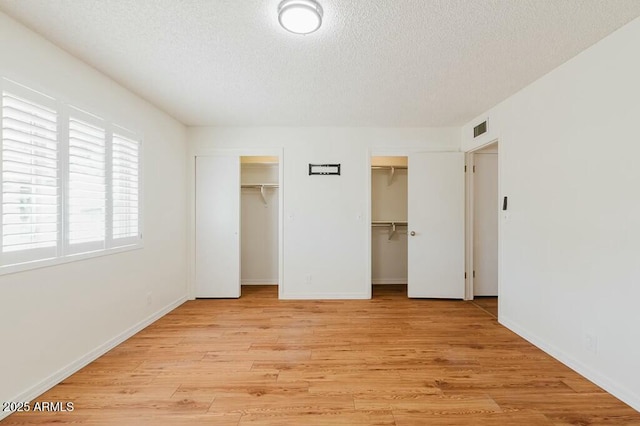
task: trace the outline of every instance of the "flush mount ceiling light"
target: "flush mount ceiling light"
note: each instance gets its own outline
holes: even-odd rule
[[[320,28],[322,21],[323,11],[321,6],[315,0],[283,0],[278,7],[278,17],[280,25],[286,30],[296,34],[308,34],[313,32]]]

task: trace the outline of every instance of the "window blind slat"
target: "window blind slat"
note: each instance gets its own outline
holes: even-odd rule
[[[3,105],[7,107],[29,112],[43,118],[55,121],[57,116],[56,112],[50,108],[49,108],[38,103],[13,94],[9,92],[3,92]]]
[[[90,143],[85,140],[80,140],[77,138],[70,138],[70,141],[73,141],[73,143],[69,145],[77,151],[82,150],[89,153],[104,154],[105,151],[103,146],[94,143]]]
[[[117,202],[119,206],[126,206],[137,207],[137,204],[131,204],[131,201],[138,201],[138,197],[137,194],[119,194],[115,193],[117,194],[113,194],[114,206]]]
[[[13,127],[9,126],[7,122],[3,119],[3,125],[2,129],[6,140],[21,143],[25,143],[44,148],[55,149],[57,142],[54,133],[51,132],[47,133],[53,137],[42,135],[35,133],[27,126]]]
[[[77,185],[85,184],[87,183],[99,185],[104,185],[104,177],[96,176],[73,172],[69,172],[69,181],[74,180]]]
[[[70,138],[76,138],[82,141],[99,145],[101,145],[100,141],[104,138],[104,131],[99,128],[91,126],[84,127],[80,125],[80,122],[72,120],[70,122]]]
[[[26,213],[32,215],[45,214],[57,214],[58,210],[57,205],[36,205],[14,204],[8,203],[4,205],[3,212],[3,216],[12,215],[22,215]]]
[[[56,231],[56,222],[51,222],[49,223],[34,224],[26,226],[19,224],[6,224],[4,227],[4,231],[6,236],[14,235],[23,234],[25,228],[29,228],[31,231],[30,233],[34,235],[46,233],[51,233]]]
[[[3,224],[9,225],[18,224],[22,224],[21,214],[3,214]],[[57,220],[57,216],[47,213],[33,213],[32,216],[39,216],[38,223],[55,223]]]
[[[5,149],[13,151],[20,152],[32,155],[35,154],[41,157],[46,158],[56,159],[57,155],[56,146],[50,147],[43,144],[34,144],[28,141],[21,141],[16,139],[12,139],[8,136],[6,131],[3,130],[3,145]]]
[[[6,164],[10,163],[15,165],[17,167],[40,168],[53,170],[57,170],[57,161],[50,159],[42,157],[38,157],[15,152],[10,150],[5,150],[3,157],[3,162]]]
[[[5,182],[23,186],[45,186],[50,187],[57,188],[57,178],[37,177],[30,180],[29,175],[17,173],[3,173],[8,178],[4,179]]]
[[[75,201],[82,201],[82,199],[97,199],[104,200],[104,188],[97,188],[94,190],[89,190],[85,188],[74,188],[74,191],[78,200],[72,200]],[[73,205],[74,204],[71,199],[69,205]]]
[[[55,129],[56,125],[56,121],[55,116],[50,118],[27,112],[23,110],[19,109],[19,107],[13,107],[9,105],[5,105],[5,115],[6,119],[12,122],[23,123],[28,123],[34,126],[45,129]]]
[[[84,174],[88,174],[94,176],[105,176],[105,171],[104,162],[100,163],[97,162],[79,161],[76,159],[70,161],[69,167],[72,173]]]
[[[16,183],[9,181],[5,181],[2,186],[3,192],[8,193],[22,194],[27,193],[54,195],[57,193],[55,186],[46,185],[28,184]]]
[[[18,136],[27,137],[36,137],[42,140],[46,140],[51,141],[56,139],[56,128],[42,127],[31,122],[18,121],[18,119],[10,117],[4,117],[4,127],[8,130],[13,130]]]
[[[118,150],[129,148],[136,156],[139,150],[139,145],[138,141],[132,140],[120,135],[116,132],[114,135],[114,143],[116,140],[118,145],[114,144],[114,150]]]
[[[79,158],[84,158],[91,159],[95,161],[99,161],[104,152],[86,149],[82,147],[75,146],[70,148],[70,153]]]
[[[7,235],[3,237],[3,251],[8,252],[20,250],[29,250],[42,247],[56,247],[57,243],[57,231],[45,234],[33,234]]]

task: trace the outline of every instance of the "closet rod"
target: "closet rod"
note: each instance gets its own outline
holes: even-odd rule
[[[277,188],[280,186],[277,184],[243,184],[242,183],[241,188],[251,188],[260,189],[260,193],[264,204],[267,205],[267,202],[265,192],[264,193],[265,188]]]
[[[388,241],[389,239],[390,241],[395,234],[396,232],[396,227],[403,226],[408,226],[408,222],[406,221],[372,221],[372,227],[389,227]]]
[[[372,170],[389,170],[389,174],[387,184],[389,187],[393,182],[393,180],[395,175],[395,171],[401,169],[407,170],[409,168],[406,166],[371,166]]]
[[[242,184],[241,187],[244,188],[259,188],[263,187],[272,188],[277,188],[280,186],[277,184]]]

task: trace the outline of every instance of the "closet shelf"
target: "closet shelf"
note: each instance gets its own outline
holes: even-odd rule
[[[389,233],[388,238],[390,241],[395,234],[397,227],[404,227],[408,226],[408,221],[372,221],[371,227],[389,227]]]
[[[389,187],[392,183],[395,175],[395,171],[398,170],[406,170],[409,168],[406,166],[371,166],[372,170],[389,170],[389,174],[387,183]]]
[[[246,188],[255,189],[260,189],[260,193],[264,204],[267,205],[267,202],[265,194],[265,188],[277,188],[280,186],[277,184],[243,184],[242,183],[241,188],[246,189]]]

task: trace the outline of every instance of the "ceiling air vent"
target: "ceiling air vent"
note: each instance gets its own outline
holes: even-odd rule
[[[487,122],[485,121],[474,127],[474,138],[475,138],[487,132]]]

